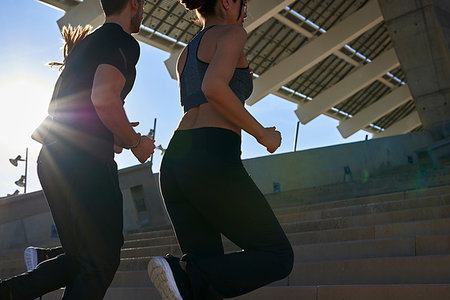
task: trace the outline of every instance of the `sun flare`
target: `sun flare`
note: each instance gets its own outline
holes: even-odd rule
[[[0,84],[0,94],[2,105],[2,109],[0,121],[2,139],[13,140],[23,139],[25,136],[29,136],[34,129],[42,120],[46,116],[47,108],[51,94],[51,85],[47,82],[35,77],[25,74],[15,74],[10,76],[7,80],[2,80]]]

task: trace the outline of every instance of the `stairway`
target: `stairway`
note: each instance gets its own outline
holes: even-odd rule
[[[376,195],[349,199],[276,209],[275,212],[291,242],[295,253],[295,265],[289,277],[236,299],[242,300],[297,299],[325,300],[380,299],[386,300],[411,299],[435,300],[450,299],[450,184],[444,186]],[[105,298],[110,300],[123,299],[161,299],[152,285],[147,274],[147,264],[152,256],[169,253],[180,254],[176,241],[170,226],[165,226],[127,233],[119,269]],[[2,264],[1,275],[17,273],[25,269],[21,249],[2,254],[2,262],[7,258],[8,264]],[[44,296],[44,300],[59,299],[62,289]],[[232,243],[224,239],[225,251],[239,250]]]

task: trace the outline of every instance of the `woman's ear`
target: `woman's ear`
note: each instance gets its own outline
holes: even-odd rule
[[[225,9],[223,10],[228,10],[230,7],[230,0],[219,0],[221,8]]]

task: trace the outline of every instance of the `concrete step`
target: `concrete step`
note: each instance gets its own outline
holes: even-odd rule
[[[447,168],[444,172],[440,172],[430,177],[425,173],[415,173],[413,178],[410,173],[402,174],[395,174],[389,178],[385,175],[379,180],[372,179],[368,182],[364,184],[360,182],[350,182],[330,185],[326,186],[312,187],[269,194],[265,195],[271,206],[277,209],[292,206],[317,204],[349,199],[353,199],[369,197],[373,196],[377,197],[382,195],[396,193],[403,193],[407,197],[415,197],[425,193],[429,195],[435,194],[450,193],[449,185],[450,183],[450,168]],[[428,184],[424,184],[421,179],[425,177]],[[399,178],[402,179],[400,183]]]
[[[295,221],[288,223],[282,223],[282,226],[286,233],[292,233],[309,231],[324,230],[335,228],[344,228],[393,223],[397,223],[430,219],[446,218],[450,217],[450,204],[431,207],[416,208],[394,211],[389,211],[364,215],[353,215],[342,217],[336,217],[306,221]],[[172,230],[163,230],[165,231],[135,233],[130,235],[125,243],[125,247],[136,247],[140,245],[145,245],[146,241],[152,239],[156,242],[166,243],[166,240],[173,244],[174,238],[174,234]],[[450,200],[446,198],[433,199],[432,201],[448,203]],[[289,214],[287,217],[296,220],[295,214],[292,218]]]
[[[169,244],[171,245],[150,246],[131,248],[122,249],[121,254],[121,258],[143,257],[144,256],[160,256],[164,255],[168,253],[175,255],[179,255],[181,252],[180,248],[179,248],[178,244]]]
[[[281,225],[286,233],[302,232],[323,230],[341,228],[347,228],[365,226],[387,224],[392,224],[405,222],[416,221],[431,219],[450,218],[450,204],[436,207],[426,208],[411,209],[400,211],[388,212],[357,216],[331,218],[323,220],[298,222],[295,222]]]
[[[450,195],[450,185],[441,187],[419,190],[386,194],[337,201],[320,203],[308,205],[304,205],[273,210],[277,216],[289,214],[291,215],[308,211],[327,210],[331,210],[350,206],[357,207],[364,205],[377,205],[386,202],[391,202],[395,207],[395,202],[401,201],[416,200],[420,202],[421,199],[435,196],[445,198],[437,201],[445,201],[446,204]],[[172,233],[172,229],[170,225],[164,225],[153,228],[146,228],[139,230],[130,231],[125,234],[125,239],[128,241],[136,240],[145,238],[166,237]],[[314,219],[318,218],[313,213],[312,215]],[[333,213],[339,214],[339,210],[337,210]],[[363,211],[370,208],[362,208]],[[327,217],[326,212],[323,217]],[[419,204],[412,204],[413,206]],[[320,212],[319,215],[322,217]]]
[[[125,240],[123,248],[128,248],[144,246],[152,246],[152,245],[156,246],[172,244],[176,244],[177,240],[173,232],[172,232],[170,236],[163,237],[149,238],[144,238],[133,240]]]
[[[161,230],[151,231],[147,230],[142,232],[129,233],[124,235],[125,240],[133,240],[145,238],[149,238],[166,237],[174,234],[172,229],[164,229],[166,230]]]
[[[419,208],[439,206],[450,204],[450,194],[438,196],[438,195],[409,200],[402,200],[392,201],[361,204],[336,208],[325,209],[308,211],[296,213],[287,213],[277,216],[280,223],[288,223],[298,221],[307,221],[337,217],[341,217],[372,214],[377,213],[398,211]]]
[[[359,227],[295,233],[288,233],[287,235],[292,245],[305,245],[314,249],[314,244],[322,244],[333,243],[340,244],[344,242],[363,240],[367,241],[374,240],[403,238],[407,237],[416,238],[416,255],[444,254],[448,250],[449,244],[444,238],[450,233],[450,218],[446,219],[438,219],[379,225]],[[157,238],[146,240],[138,240],[133,247],[127,247],[127,243],[122,250],[122,258],[141,257],[147,257],[158,255],[163,255],[170,253],[177,255],[181,253],[174,237],[170,239],[164,238]],[[4,253],[0,262],[0,273],[3,278],[21,273],[26,270],[25,264],[23,260],[23,249],[10,250],[7,257]],[[233,246],[231,242],[224,240],[224,245],[227,250],[237,250],[237,247]],[[328,255],[325,253],[333,253],[333,251],[323,250],[323,255]],[[305,255],[300,255],[307,257],[309,255],[307,250]],[[398,247],[395,253],[399,253]],[[336,255],[341,252],[335,251]],[[345,245],[337,247],[347,247]]]
[[[342,259],[399,256],[431,255],[444,254],[450,253],[450,234],[445,235],[399,238],[362,240],[352,241],[313,244],[297,246],[293,245],[296,261],[322,261]],[[126,249],[122,250],[122,258],[142,257],[163,255],[169,253],[177,256],[181,255],[181,251],[176,243],[175,245],[143,247]],[[230,242],[225,242],[224,247],[226,252],[230,252],[239,251],[240,249]]]
[[[150,232],[157,231],[170,230],[172,229],[172,225],[170,224],[165,224],[167,225],[152,226],[140,228],[141,229],[129,230],[125,233],[128,234],[130,234],[142,232]]]
[[[121,300],[125,299],[134,300],[150,300],[148,299],[160,300],[161,298],[157,290],[153,287],[139,287],[141,288],[128,287],[114,288],[112,287],[107,290],[104,300]],[[60,300],[64,292],[64,289],[60,289],[47,294],[42,297],[43,300]]]
[[[398,257],[361,259],[341,261],[296,263],[292,272],[289,278],[289,285],[327,285],[372,284],[447,284],[450,277],[450,255],[438,255],[434,256]]]
[[[335,300],[339,299],[352,300],[400,300],[404,299],[413,300],[448,300],[450,293],[450,285],[444,285],[356,285],[310,286],[269,287],[264,287],[245,295],[230,299],[241,300],[271,300],[275,299],[292,300]]]
[[[334,300],[338,299],[353,300],[381,300],[397,300],[401,299],[416,300],[448,300],[450,293],[450,285],[425,285],[354,285],[310,286],[267,287],[264,287],[242,296],[230,299],[241,300],[272,300],[276,299],[289,300]],[[151,287],[141,287],[139,288],[109,288],[105,296],[105,300],[121,300],[125,299],[140,300],[160,300],[161,298],[156,289]],[[43,297],[44,300],[59,300],[62,294],[62,290],[48,294]]]
[[[275,214],[278,216],[286,214],[300,213],[303,212],[345,207],[357,205],[361,205],[375,203],[379,203],[397,201],[405,200],[405,192],[395,192],[397,193],[392,193],[361,197],[346,199],[342,200],[322,202],[311,204],[290,206],[288,207],[274,209]]]
[[[292,244],[295,245],[333,242],[372,239],[378,238],[407,237],[418,235],[434,235],[450,233],[450,219],[434,219],[430,220],[416,221],[391,224],[358,227],[317,231],[294,233],[288,233],[287,235]],[[177,243],[175,236],[161,238],[143,239],[125,242],[124,249],[155,246],[160,246],[173,245]]]
[[[362,240],[346,242],[316,244],[297,246],[293,246],[295,262],[299,263],[304,262],[318,262],[348,260],[374,258],[407,257],[437,255],[445,255],[450,254],[450,234],[444,235],[388,239]],[[123,257],[119,269],[124,270],[145,270],[148,262],[152,256],[163,255],[167,252],[177,256],[182,255],[177,245],[173,245],[175,250],[167,248],[168,249],[159,248],[160,252],[152,251],[152,248],[141,248],[132,250],[133,255],[127,257]],[[230,248],[226,252],[239,251],[237,247]]]
[[[314,231],[294,233],[288,233],[287,235],[292,245],[298,245],[320,243],[338,242],[345,241],[364,240],[389,238],[412,237],[419,235],[437,235],[450,233],[450,218],[445,219],[435,219],[418,221],[404,222],[392,224],[385,224],[370,226],[365,226],[359,227],[331,229],[319,231]]]

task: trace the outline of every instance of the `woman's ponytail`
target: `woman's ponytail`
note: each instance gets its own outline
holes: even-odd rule
[[[92,29],[92,25],[87,25],[83,26],[79,25],[75,28],[70,25],[63,27],[62,32],[63,37],[65,43],[63,47],[63,62],[49,62],[48,65],[52,67],[59,66],[59,69],[62,70],[65,64],[66,59],[75,46],[89,34]]]

